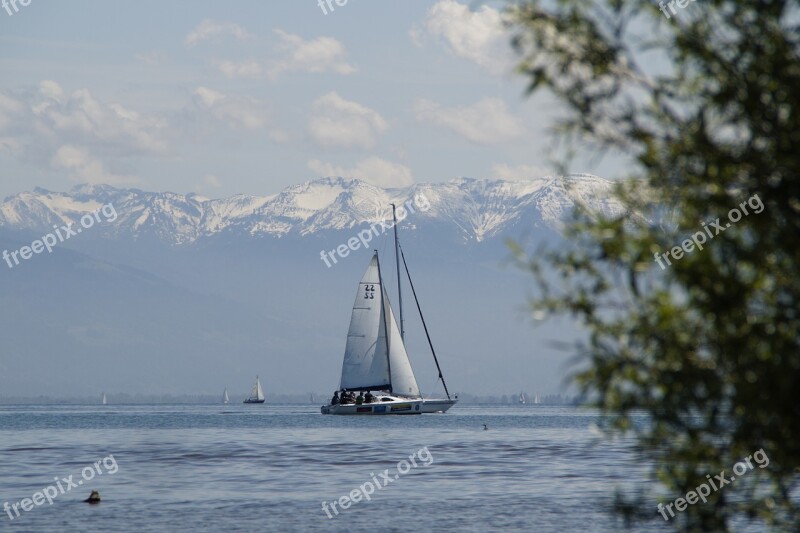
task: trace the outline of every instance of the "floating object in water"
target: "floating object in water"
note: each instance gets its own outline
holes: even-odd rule
[[[92,504],[96,504],[101,502],[101,498],[99,492],[97,491],[92,491],[90,495],[84,502]]]
[[[484,430],[488,430],[488,428],[486,424],[483,424],[484,427],[483,428]]]

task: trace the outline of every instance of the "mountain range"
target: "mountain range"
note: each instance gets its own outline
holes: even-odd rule
[[[444,183],[415,185],[400,189],[384,189],[356,179],[325,178],[289,187],[278,194],[269,196],[238,195],[229,198],[212,200],[193,194],[184,195],[167,192],[147,192],[136,189],[120,189],[105,185],[79,185],[69,192],[53,192],[38,188],[5,199],[0,206],[0,228],[20,230],[43,230],[56,223],[77,222],[81,215],[108,203],[113,204],[120,215],[113,225],[104,229],[103,236],[117,238],[154,238],[165,244],[185,245],[227,234],[282,237],[288,235],[303,236],[326,231],[347,229],[387,217],[390,203],[401,205],[423,197],[431,206],[418,214],[419,221],[439,221],[456,227],[462,242],[479,242],[512,231],[515,226],[530,225],[557,228],[564,215],[576,202],[606,211],[613,210],[616,204],[609,197],[611,182],[595,176],[573,175],[527,181],[478,180],[461,178]]]
[[[578,334],[572,324],[560,322],[534,330],[523,309],[533,284],[527,274],[509,265],[508,239],[516,239],[532,250],[544,244],[559,246],[561,223],[577,203],[608,214],[620,209],[611,196],[612,182],[589,174],[522,181],[460,179],[387,190],[357,179],[326,178],[295,185],[271,196],[239,195],[224,199],[83,184],[65,193],[38,188],[6,198],[0,205],[0,250],[16,251],[69,224],[82,232],[18,264],[0,265],[0,333],[5,341],[0,356],[0,395],[23,395],[46,391],[52,395],[82,395],[104,390],[124,393],[199,394],[225,388],[244,391],[257,373],[267,388],[287,394],[336,388],[353,294],[373,248],[387,256],[385,278],[394,280],[390,203],[402,207],[398,231],[450,389],[482,393],[539,390],[543,393],[560,393],[566,355],[548,341],[574,341]],[[406,284],[404,291],[412,363],[425,392],[437,390],[436,375]],[[334,264],[321,260],[322,253],[343,250]],[[372,227],[371,242],[352,245]],[[83,215],[96,211],[92,224],[81,225]],[[396,300],[395,284],[390,286],[390,298]]]

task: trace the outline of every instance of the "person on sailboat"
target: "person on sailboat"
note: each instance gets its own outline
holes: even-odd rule
[[[331,405],[335,405],[339,404],[339,398],[338,391],[335,391],[333,396],[331,400]]]
[[[361,405],[364,403],[364,399],[363,392],[360,391],[358,396],[355,401],[356,405]]]
[[[366,403],[368,404],[373,402],[374,398],[374,397],[371,393],[371,391],[367,391],[366,395],[364,397],[364,403]]]
[[[344,405],[353,403],[353,401],[350,397],[349,393],[344,390],[342,390],[342,392],[340,396],[340,403]]]

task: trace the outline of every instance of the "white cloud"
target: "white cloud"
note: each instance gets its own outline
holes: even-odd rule
[[[21,142],[17,139],[12,137],[0,136],[0,152],[5,152],[17,157],[22,155],[24,152],[24,147]]]
[[[307,41],[298,35],[289,33],[280,29],[275,29],[275,33],[280,39],[275,51],[275,58],[270,61],[259,61],[255,59],[235,60],[220,60],[214,61],[214,65],[228,78],[247,78],[256,79],[268,76],[273,80],[285,72],[328,73],[345,75],[353,73],[358,70],[346,61],[346,51],[344,45],[336,39],[329,37],[321,37]]]
[[[270,70],[270,76],[275,77],[285,72],[296,71],[312,73],[331,72],[344,75],[354,73],[357,69],[345,61],[346,51],[344,45],[336,39],[329,37],[321,37],[307,41],[299,36],[278,29],[274,31],[282,41],[280,46],[286,57],[274,64]]]
[[[434,102],[422,99],[417,101],[414,109],[417,120],[421,122],[428,122],[447,129],[475,143],[484,144],[498,143],[518,138],[527,133],[520,119],[512,115],[508,110],[505,102],[497,98],[485,98],[470,106],[446,108]]]
[[[222,184],[217,176],[212,174],[207,174],[203,180],[203,184],[209,187],[218,188],[222,186]]]
[[[377,112],[356,102],[346,100],[342,98],[335,92],[331,92],[314,101],[312,115],[309,123],[309,132],[313,140],[320,145],[326,147],[357,148],[368,148],[374,146],[378,136],[389,127],[386,120]]]
[[[194,91],[193,96],[195,111],[200,119],[210,119],[213,124],[225,126],[235,130],[256,130],[262,128],[266,122],[266,113],[259,102],[250,98],[229,96],[214,90],[201,86]]]
[[[107,171],[99,160],[93,159],[86,149],[69,144],[59,147],[52,159],[53,166],[60,169],[70,170],[70,179],[83,183],[99,183],[115,185],[135,185],[141,183],[139,179],[135,177],[115,174]]]
[[[111,168],[123,166],[126,158],[141,156],[165,156],[170,154],[170,130],[168,122],[163,118],[138,111],[119,103],[101,101],[85,88],[68,93],[55,81],[43,80],[37,90],[12,94],[0,93],[0,150],[27,164],[63,171],[73,181],[124,185],[141,184],[139,178],[108,169],[110,160],[116,162]]]
[[[62,99],[64,93],[62,88],[55,81],[49,80],[43,80],[39,86],[39,92],[43,97],[59,101]]]
[[[209,19],[205,19],[191,32],[185,37],[185,44],[190,47],[198,44],[203,41],[225,35],[230,35],[239,40],[244,40],[250,37],[247,31],[239,25],[229,22],[221,23]]]
[[[415,46],[421,49],[423,45],[422,38],[423,32],[422,28],[418,25],[414,24],[409,30],[408,34],[410,39]]]
[[[216,63],[217,68],[228,78],[258,78],[262,77],[264,73],[264,69],[261,64],[254,60],[249,60],[238,62],[224,60]]]
[[[37,89],[24,92],[0,92],[0,153],[11,157],[23,164],[38,167],[39,171],[57,169],[72,179],[85,182],[123,184],[141,183],[130,168],[132,158],[176,156],[176,150],[188,146],[196,151],[198,141],[203,142],[218,132],[242,132],[246,135],[257,131],[276,141],[287,141],[287,135],[269,124],[267,111],[263,102],[243,96],[230,95],[205,87],[196,87],[184,108],[164,111],[156,115],[121,103],[102,101],[85,88],[69,92],[52,80],[43,80]]]
[[[348,168],[333,165],[316,160],[308,161],[308,168],[320,177],[337,176],[352,178],[357,178],[381,187],[405,187],[414,183],[410,168],[401,164],[392,162],[376,157],[370,157],[357,163],[354,167]]]
[[[510,44],[511,36],[504,27],[502,14],[491,6],[483,5],[478,11],[472,11],[469,6],[461,4],[454,0],[440,0],[428,12],[425,27],[431,35],[442,39],[453,54],[473,62],[493,74],[502,74],[510,71],[513,65],[513,55]],[[417,34],[415,43],[420,41]],[[415,34],[410,37],[415,41]]]
[[[0,93],[0,132],[8,130],[19,118],[25,111],[26,106],[20,101],[10,96]]]
[[[494,164],[491,169],[490,174],[492,178],[497,178],[508,181],[525,181],[538,179],[551,174],[544,168],[531,165],[524,165],[524,164],[513,166],[503,163],[499,164]]]
[[[166,138],[167,122],[161,118],[144,114],[117,103],[105,103],[95,98],[88,89],[80,89],[67,96],[62,88],[55,81],[45,80],[40,83],[38,91],[25,94],[17,99],[0,93],[0,132],[38,150],[48,146],[54,151],[56,147],[66,144],[76,144],[98,151],[123,156],[165,154],[169,148]]]
[[[143,53],[138,53],[134,55],[135,59],[150,66],[157,66],[162,64],[167,61],[167,57],[164,53],[157,51],[153,51],[149,52]]]

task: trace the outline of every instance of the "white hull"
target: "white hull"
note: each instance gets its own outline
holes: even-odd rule
[[[409,399],[382,395],[378,397],[388,399],[390,401],[377,401],[360,405],[354,404],[346,404],[326,405],[321,407],[321,414],[342,415],[398,415],[421,414],[423,411],[423,399]]]
[[[421,411],[423,413],[444,413],[459,400],[435,399],[423,399],[423,403]]]

